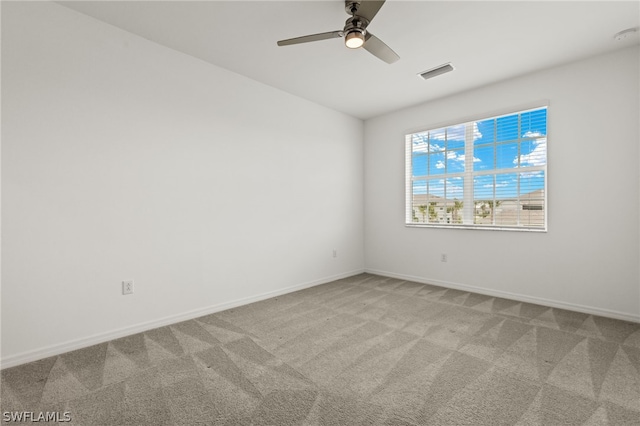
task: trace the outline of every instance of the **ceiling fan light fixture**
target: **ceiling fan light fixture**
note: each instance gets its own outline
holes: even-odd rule
[[[345,46],[351,49],[355,49],[359,48],[363,46],[365,40],[363,31],[360,29],[353,29],[346,34],[345,39]]]
[[[366,29],[385,2],[387,0],[344,0],[346,13],[351,16],[345,21],[343,29],[334,31],[314,34],[283,40],[277,42],[277,46],[285,46],[318,41],[336,38],[345,38],[344,42],[347,48],[356,50],[361,47],[374,56],[390,65],[400,59],[398,55],[381,40]]]

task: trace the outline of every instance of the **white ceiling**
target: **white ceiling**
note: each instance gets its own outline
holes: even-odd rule
[[[636,1],[496,1],[410,1],[388,0],[368,28],[402,57],[398,62],[388,65],[362,49],[350,50],[345,47],[342,38],[292,46],[277,47],[276,40],[341,29],[347,17],[343,1],[75,1],[58,3],[158,43],[296,95],[359,118],[366,119],[405,107],[552,66],[640,43],[638,34],[622,41],[614,40],[613,35],[622,30],[640,26],[640,3]],[[447,62],[454,64],[455,71],[427,81],[418,78],[415,74]]]

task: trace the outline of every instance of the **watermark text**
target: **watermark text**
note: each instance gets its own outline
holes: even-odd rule
[[[11,422],[62,422],[67,422],[71,421],[71,416],[70,412],[64,412],[50,411],[43,412],[21,411],[6,411],[2,413],[3,421],[8,423]]]

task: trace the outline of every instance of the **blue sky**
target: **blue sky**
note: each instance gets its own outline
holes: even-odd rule
[[[527,168],[544,165],[546,161],[547,137],[546,108],[471,123],[474,135],[474,146],[473,165],[474,171],[487,171],[495,169],[507,174],[476,176],[474,182],[474,199],[493,199],[494,186],[497,199],[514,197],[544,188],[544,171],[527,171]],[[430,171],[430,179],[414,181],[414,193],[425,193],[428,185],[430,193],[441,197],[462,199],[462,177],[447,177],[445,186],[445,173],[464,173],[465,163],[464,142],[465,124],[413,134],[413,177],[424,176]],[[518,126],[518,115],[520,115],[520,126]]]

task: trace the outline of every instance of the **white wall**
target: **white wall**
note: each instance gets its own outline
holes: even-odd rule
[[[52,3],[2,2],[2,351],[3,367],[273,294],[361,272],[363,268],[363,145],[362,122],[137,37]],[[125,279],[135,279],[135,295],[122,296],[120,282]]]
[[[588,312],[640,321],[639,240],[639,161],[640,95],[639,48],[635,47],[514,79],[368,120],[365,124],[365,267],[368,271],[531,301]],[[507,232],[480,230],[405,228],[404,224],[404,134],[409,131],[510,108],[545,99],[549,101],[548,120],[548,233]],[[448,263],[439,262],[440,253],[448,253]],[[455,78],[454,73],[437,78]],[[424,84],[439,84],[436,78]]]
[[[519,78],[366,121],[363,176],[362,122],[163,47],[51,3],[2,2],[2,363],[4,367],[139,330],[362,271],[363,263],[369,271],[640,321],[640,265],[639,82],[637,47]],[[549,233],[536,233],[404,228],[404,133],[421,127],[518,106],[542,99],[549,99]],[[121,296],[120,281],[135,279],[135,295]],[[600,206],[591,216],[575,216],[575,206]],[[438,262],[443,251],[450,255],[447,263]]]

